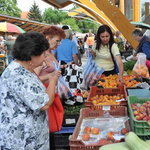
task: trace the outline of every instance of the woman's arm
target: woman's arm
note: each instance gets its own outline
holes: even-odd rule
[[[119,80],[122,82],[120,83],[124,83],[123,76],[124,68],[123,67],[123,63],[120,55],[119,55],[115,57],[117,65],[118,65],[119,71]]]
[[[54,100],[55,93],[56,87],[58,80],[59,76],[61,75],[61,71],[56,71],[52,73],[49,75],[49,84],[46,90],[46,92],[49,96],[49,100],[45,106],[44,106],[40,109],[41,111],[46,110],[48,109],[53,102]]]

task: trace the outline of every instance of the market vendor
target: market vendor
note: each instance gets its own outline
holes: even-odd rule
[[[120,79],[121,83],[124,83],[123,76],[123,65],[119,50],[117,45],[114,40],[112,31],[111,30],[108,25],[101,25],[98,30],[97,33],[97,39],[93,45],[92,49],[90,49],[90,53],[92,54],[94,59],[96,63],[99,67],[103,67],[105,70],[103,74],[107,76],[109,76],[111,74],[117,74],[115,64],[115,60],[119,70],[119,81]],[[112,56],[111,54],[112,52]],[[114,62],[113,60],[114,58]]]

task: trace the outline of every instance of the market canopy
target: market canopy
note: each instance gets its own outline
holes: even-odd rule
[[[142,22],[130,22],[131,24],[138,28],[146,29],[150,29],[150,25]]]
[[[44,28],[50,26],[49,24],[42,23],[34,21],[29,20],[27,19],[23,19],[15,17],[5,15],[1,14],[0,15],[0,22],[5,22],[5,21],[13,24],[18,26],[23,29],[23,30],[27,32],[28,31],[36,31],[40,32],[43,31]]]

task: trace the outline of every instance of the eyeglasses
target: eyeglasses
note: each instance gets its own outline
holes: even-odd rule
[[[58,40],[52,39],[59,45],[62,43],[60,42],[62,41]]]

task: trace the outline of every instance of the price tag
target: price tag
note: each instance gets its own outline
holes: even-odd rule
[[[66,120],[66,124],[71,124],[76,123],[76,120],[74,119],[66,119],[65,122]]]
[[[125,101],[124,97],[123,99],[116,100],[116,102],[118,102]]]
[[[110,110],[110,106],[104,106],[103,105],[102,110]]]

